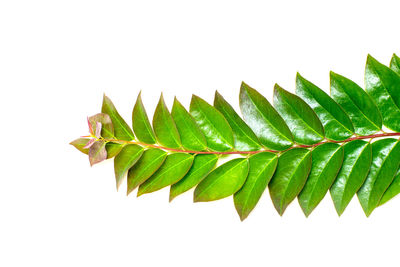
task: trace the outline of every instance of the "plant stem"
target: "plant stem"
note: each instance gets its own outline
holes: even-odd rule
[[[182,149],[178,149],[170,148],[154,144],[148,144],[137,141],[129,141],[114,139],[104,139],[104,141],[109,142],[113,142],[127,144],[135,144],[146,147],[156,148],[169,151],[176,152],[188,153],[199,154],[216,154],[220,155],[241,154],[255,154],[263,152],[281,153],[282,151],[272,150],[266,149],[254,151],[237,151],[237,150],[221,152],[215,151],[195,151]],[[356,140],[367,139],[371,139],[383,137],[400,136],[400,133],[380,133],[378,134],[369,135],[363,136],[357,136],[346,139],[342,141],[327,140],[311,145],[301,145],[297,144],[286,150],[285,151],[295,148],[312,148],[321,145],[325,143],[345,143]]]

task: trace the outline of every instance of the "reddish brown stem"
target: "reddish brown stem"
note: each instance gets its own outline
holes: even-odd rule
[[[152,144],[147,144],[137,141],[129,141],[113,139],[105,139],[105,141],[130,144],[135,144],[147,147],[163,149],[168,151],[188,153],[199,154],[216,154],[220,155],[241,154],[255,154],[263,152],[267,152],[278,153],[283,152],[281,151],[264,149],[255,151],[236,151],[238,150],[221,152],[215,151],[196,151],[170,148]],[[362,136],[357,136],[346,139],[342,141],[327,140],[311,145],[296,145],[284,151],[286,151],[295,148],[312,148],[320,145],[326,143],[346,143],[354,140],[367,139],[371,139],[383,137],[400,136],[400,133],[381,133],[377,134]]]

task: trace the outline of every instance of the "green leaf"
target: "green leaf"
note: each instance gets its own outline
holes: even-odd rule
[[[182,144],[185,149],[197,151],[202,151],[207,148],[207,144],[206,140],[204,136],[191,115],[175,97],[171,113],[176,125],[181,138]]]
[[[372,144],[372,164],[368,175],[363,185],[357,193],[359,200],[364,211],[368,218],[371,213],[379,204],[380,200],[388,187],[392,182],[397,171],[400,165],[400,147],[399,140],[393,139],[385,139],[377,141]]]
[[[167,156],[167,152],[159,149],[154,148],[150,148],[144,152],[142,156],[133,167],[129,169],[128,173],[127,184],[128,184],[127,189],[127,195],[129,195],[135,188],[139,186],[155,173],[161,166],[164,162]]]
[[[232,129],[234,137],[234,146],[237,150],[242,151],[252,151],[261,149],[261,145],[258,139],[254,133],[250,128],[240,117],[235,111],[229,103],[216,91],[215,93],[214,104],[215,108],[221,112],[224,116],[228,122]]]
[[[187,191],[195,186],[203,180],[211,171],[215,166],[218,160],[218,156],[214,154],[200,154],[195,156],[192,167],[186,175],[179,181],[171,186],[170,191],[170,195],[169,200],[171,201],[177,196]]]
[[[370,143],[362,140],[355,140],[348,143],[343,146],[344,152],[344,157],[341,169],[340,170],[335,181],[330,189],[330,193],[335,206],[335,208],[339,216],[343,213],[348,204],[364,182],[369,171],[372,157],[372,152]]]
[[[114,128],[111,119],[109,115],[104,113],[99,113],[95,115],[88,118],[89,122],[90,123],[94,133],[96,133],[97,123],[98,122],[102,123],[101,124],[101,137],[110,139],[114,138]]]
[[[360,135],[369,135],[381,130],[382,126],[382,117],[377,106],[369,95],[360,87],[352,81],[340,75],[330,71],[331,91],[331,96],[345,111],[349,116],[354,126],[355,132]]]
[[[90,139],[88,138],[79,138],[75,140],[71,142],[70,141],[70,145],[72,145],[77,149],[83,153],[86,154],[88,154],[89,150],[89,148],[85,148],[86,144],[88,143]]]
[[[95,141],[90,147],[88,152],[90,164],[92,166],[103,161],[107,158],[107,152],[105,148],[105,141],[101,140],[97,141]]]
[[[254,155],[249,158],[249,171],[248,176],[243,186],[239,191],[234,194],[234,201],[235,207],[242,221],[247,218],[251,211],[254,209],[262,195],[273,175],[275,171],[278,161],[276,154],[271,153],[267,152],[263,152]]]
[[[152,144],[156,143],[156,139],[153,130],[151,126],[144,106],[141,97],[141,92],[140,92],[137,98],[134,108],[132,112],[132,127],[138,140],[147,144]]]
[[[382,205],[388,201],[393,198],[400,193],[400,169],[399,169],[396,174],[392,182],[388,188],[387,188],[380,201],[379,206]]]
[[[189,154],[183,153],[174,153],[169,155],[168,155],[164,163],[152,176],[139,186],[139,188],[137,196],[153,192],[175,183],[182,179],[189,170],[191,168],[194,156]]]
[[[124,145],[116,143],[111,142],[107,142],[105,146],[107,153],[107,159],[109,159],[115,157],[122,149]]]
[[[254,89],[250,87],[246,84],[242,83],[240,91],[240,106],[244,119],[259,139],[262,144],[271,149],[280,150],[285,150],[293,145],[293,136],[286,123],[279,114],[272,106],[267,99]]]
[[[302,190],[298,196],[299,204],[307,218],[324,197],[333,183],[342,165],[344,153],[343,149],[340,145],[333,143],[325,143],[315,148],[312,152],[312,167],[308,178]]]
[[[343,109],[327,94],[315,85],[308,81],[298,74],[297,73],[296,80],[296,94],[302,98],[314,110],[321,121],[324,127],[325,131],[325,135],[328,139],[340,141],[348,138],[353,135],[354,129],[352,123],[350,119]]]
[[[388,128],[394,131],[400,131],[400,76],[386,66],[380,63],[370,55],[368,55],[365,73],[365,78],[366,90],[374,100],[382,114],[383,120],[383,124]]]
[[[118,189],[123,180],[123,179],[128,171],[140,158],[143,153],[143,149],[141,146],[133,144],[129,144],[129,145],[124,146],[117,156],[114,159],[114,168],[116,180],[117,187],[117,191]]]
[[[195,95],[193,95],[190,105],[190,112],[193,117],[203,133],[207,141],[208,147],[213,150],[218,151],[226,151],[232,149],[234,145],[234,140],[232,130],[227,121],[219,111],[202,99]]]
[[[276,171],[269,184],[270,195],[276,210],[282,216],[288,205],[293,201],[303,188],[310,171],[312,162],[311,151],[303,148],[294,148],[283,153],[279,158],[279,159]]]
[[[177,149],[181,147],[181,142],[179,134],[174,121],[172,117],[167,108],[162,95],[161,95],[153,117],[153,126],[155,134],[160,144],[169,148]]]
[[[274,88],[274,106],[275,108],[286,122],[293,135],[296,142],[302,144],[311,145],[320,142],[324,137],[324,129],[319,119],[313,110],[299,97],[285,90],[276,84]]]
[[[194,202],[203,202],[212,201],[224,198],[229,196],[237,192],[241,188],[245,181],[249,170],[248,160],[244,158],[237,158],[232,160],[225,163],[214,170],[206,177],[199,183],[194,192]]]
[[[398,74],[400,74],[400,58],[395,54],[393,54],[390,64],[390,68],[395,72]]]
[[[134,135],[132,131],[128,125],[120,115],[112,102],[108,97],[104,95],[102,107],[102,113],[108,114],[110,116],[114,130],[114,134],[115,138],[122,140],[130,141],[134,139]]]

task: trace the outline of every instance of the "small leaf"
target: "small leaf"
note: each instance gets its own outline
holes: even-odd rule
[[[153,117],[153,126],[156,137],[160,144],[169,148],[173,148],[177,149],[181,147],[181,142],[179,134],[174,121],[172,117],[167,108],[162,95],[161,95]]]
[[[393,139],[384,139],[376,141],[372,145],[372,164],[368,175],[364,183],[357,193],[357,195],[367,218],[371,213],[379,204],[380,200],[388,187],[392,182],[397,171],[400,165],[400,145],[398,140]]]
[[[383,124],[388,128],[394,131],[400,131],[400,93],[399,95],[400,87],[400,76],[389,68],[379,62],[371,56],[369,54],[367,61],[365,72],[365,78],[366,90],[368,93],[374,100],[382,114],[383,120]]]
[[[155,173],[158,170],[165,160],[167,156],[167,152],[159,149],[154,148],[150,148],[144,152],[142,156],[138,161],[128,172],[128,184],[127,195],[129,195],[135,188],[139,186]]]
[[[398,74],[400,74],[400,58],[395,54],[393,54],[390,64],[390,68],[395,72]]]
[[[204,151],[207,147],[206,139],[197,125],[193,118],[190,114],[175,97],[171,114],[176,124],[179,133],[181,138],[182,144],[185,149],[197,151]]]
[[[343,109],[327,94],[315,85],[308,81],[298,74],[297,73],[296,80],[296,94],[302,98],[316,113],[323,125],[325,130],[325,135],[328,139],[340,141],[348,138],[354,133],[354,128],[350,119]]]
[[[400,192],[400,169],[399,169],[396,174],[392,182],[388,188],[387,188],[380,201],[379,206],[382,205],[399,194]]]
[[[234,145],[234,140],[232,130],[227,121],[221,113],[212,106],[202,99],[195,95],[193,95],[191,100],[190,107],[190,112],[193,117],[206,138],[207,142],[209,148],[216,151],[226,151],[232,149]]]
[[[103,161],[107,158],[107,152],[105,148],[105,141],[101,140],[94,142],[93,145],[90,146],[88,154],[89,156],[90,165],[92,166]]]
[[[246,84],[242,83],[240,91],[240,108],[244,117],[244,119],[256,135],[262,144],[271,149],[280,150],[285,150],[293,145],[293,136],[286,123],[279,114],[272,106],[267,99],[254,89],[250,87]]]
[[[91,126],[91,128],[95,134],[98,139],[101,135],[103,138],[107,138],[109,139],[114,138],[114,128],[112,122],[112,121],[109,115],[104,113],[99,113],[95,115],[88,118],[88,120]],[[98,123],[100,123],[101,127],[100,129],[101,131],[100,135],[98,132],[99,131],[98,127]]]
[[[85,149],[89,149],[94,143],[96,140],[97,139],[93,138],[92,139],[91,138],[83,148]]]
[[[251,211],[254,209],[266,188],[274,173],[277,165],[278,159],[276,155],[272,153],[266,152],[262,152],[254,155],[249,158],[249,171],[248,176],[243,186],[239,191],[234,194],[234,201],[235,207],[242,221],[247,218]]]
[[[183,153],[174,153],[169,155],[168,155],[164,163],[152,176],[139,186],[138,192],[137,196],[153,192],[175,183],[184,177],[191,167],[193,160],[194,156],[189,154]]]
[[[147,144],[152,144],[156,143],[156,139],[153,130],[151,126],[144,106],[141,97],[141,92],[140,92],[137,98],[134,108],[132,112],[132,127],[138,140]]]
[[[88,154],[89,150],[90,149],[86,148],[85,147],[90,140],[89,138],[79,138],[69,143],[72,145],[77,149],[83,153],[86,154]]]
[[[310,171],[312,162],[311,151],[303,148],[295,148],[285,152],[279,157],[277,169],[269,184],[270,195],[276,210],[282,216],[288,205],[293,201],[303,188]]]
[[[192,167],[186,175],[179,181],[171,186],[170,191],[170,195],[169,200],[171,201],[177,196],[187,191],[195,186],[203,180],[215,166],[218,160],[218,156],[214,154],[200,154],[195,156]]]
[[[125,176],[128,171],[140,158],[143,152],[143,148],[140,146],[134,144],[125,145],[122,149],[114,159],[114,168],[117,186],[117,191]]]
[[[245,181],[248,173],[249,167],[248,160],[244,158],[237,158],[232,160],[225,163],[214,170],[206,177],[199,183],[194,192],[194,202],[201,202],[212,201],[224,198],[229,196],[237,192],[241,188]]]
[[[234,146],[237,150],[242,151],[249,151],[260,150],[261,146],[258,139],[254,133],[250,128],[240,117],[235,111],[229,103],[216,91],[214,101],[214,105],[217,110],[221,112],[228,122],[232,129],[234,137]]]
[[[115,138],[122,140],[130,141],[134,139],[134,135],[132,131],[128,125],[120,115],[112,102],[108,97],[104,95],[102,107],[102,113],[108,114],[111,119],[114,130],[114,134]]]
[[[364,182],[369,171],[372,157],[372,152],[370,143],[362,140],[355,140],[348,143],[343,146],[344,152],[344,157],[342,166],[333,184],[330,189],[330,193],[335,206],[335,208],[339,216],[343,213],[348,204]]]
[[[324,197],[333,183],[342,165],[344,153],[343,149],[340,145],[333,143],[325,143],[315,148],[312,152],[312,167],[308,178],[302,190],[298,196],[299,204],[307,218]]]
[[[286,122],[294,137],[294,139],[297,143],[309,145],[320,142],[324,137],[324,129],[319,119],[313,110],[299,97],[285,90],[276,84],[274,88],[274,106],[275,108]]]
[[[369,95],[360,87],[352,81],[340,75],[330,71],[331,91],[331,96],[345,111],[349,116],[355,128],[355,133],[362,135],[369,135],[381,130],[382,126],[382,117],[377,106]]]
[[[122,150],[123,146],[122,144],[115,143],[111,142],[107,142],[105,148],[106,146],[107,155],[107,159],[113,158],[114,157]]]

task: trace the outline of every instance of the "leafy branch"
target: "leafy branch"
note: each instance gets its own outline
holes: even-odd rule
[[[132,112],[132,129],[123,119],[109,98],[104,96],[101,113],[88,118],[89,134],[70,143],[88,156],[91,165],[113,157],[117,189],[127,176],[127,194],[138,188],[138,196],[170,186],[170,202],[179,195],[195,187],[194,202],[214,201],[233,195],[234,204],[241,220],[245,219],[255,207],[267,186],[276,209],[281,216],[287,207],[296,197],[305,215],[309,216],[329,190],[338,215],[342,214],[355,194],[368,217],[375,208],[387,202],[400,192],[400,145],[397,136],[400,136],[400,59],[394,54],[389,68],[368,55],[365,72],[365,90],[352,81],[336,73],[330,72],[330,96],[318,87],[298,74],[296,78],[296,94],[292,94],[278,85],[274,87],[273,106],[257,91],[246,84],[242,83],[239,96],[242,118],[220,94],[216,91],[213,106],[194,94],[188,111],[176,98],[170,113],[161,94],[151,124],[139,94]],[[236,157],[222,164],[217,163],[228,154]]]

